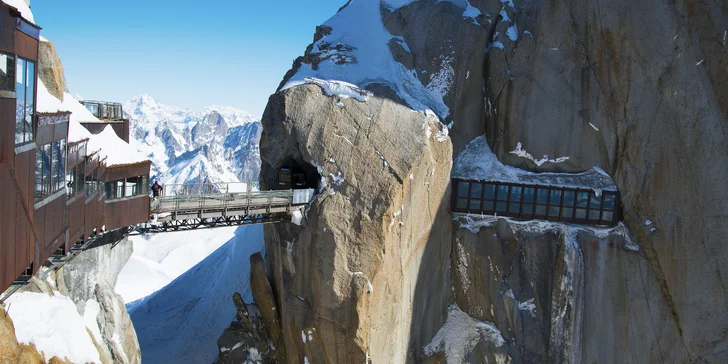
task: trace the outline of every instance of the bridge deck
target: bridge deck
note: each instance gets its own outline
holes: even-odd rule
[[[151,203],[151,213],[155,215],[158,222],[185,220],[191,219],[254,215],[259,214],[269,214],[287,212],[297,209],[310,201],[304,197],[312,195],[313,190],[289,190],[287,191],[260,191],[241,193],[226,193],[190,195],[161,197]]]

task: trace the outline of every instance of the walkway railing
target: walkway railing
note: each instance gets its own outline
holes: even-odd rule
[[[451,206],[451,210],[455,212],[504,216],[525,219],[537,219],[581,224],[615,226],[621,218],[620,197],[618,191],[602,191],[599,195],[590,189],[547,186],[496,182],[474,181],[458,179],[453,179],[453,188]]]
[[[100,120],[117,121],[121,121],[123,118],[123,114],[122,105],[117,102],[110,102],[90,100],[81,100],[80,102],[95,116]]]
[[[301,190],[271,191],[254,191],[242,193],[221,193],[167,196],[154,199],[151,204],[151,213],[157,215],[158,221],[167,221],[200,218],[223,217],[256,214],[267,214],[287,212],[309,203],[315,191],[311,188]]]
[[[178,196],[201,195],[210,194],[233,193],[244,193],[258,191],[259,189],[259,185],[257,181],[255,182],[212,183],[190,184],[168,184],[162,185],[162,196]]]

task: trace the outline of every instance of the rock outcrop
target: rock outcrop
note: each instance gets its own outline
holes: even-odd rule
[[[726,269],[720,268],[728,253],[721,245],[728,231],[728,181],[724,165],[728,165],[727,100],[724,90],[728,13],[718,4],[696,2],[529,2],[498,0],[381,0],[374,12],[370,1],[352,0],[316,31],[314,42],[289,72],[265,109],[261,150],[263,179],[274,179],[277,167],[294,164],[321,179],[320,193],[307,212],[302,226],[282,225],[266,227],[267,265],[289,362],[448,362],[578,363],[583,362],[724,362],[728,360]],[[484,135],[500,162],[534,172],[582,172],[598,166],[613,178],[621,194],[624,224],[610,230],[552,224],[457,216],[450,221],[448,182],[451,162],[474,138]],[[426,122],[432,133],[422,140],[415,120],[429,107],[438,114]],[[331,80],[348,82],[368,91],[343,90]],[[439,143],[445,124],[452,142]],[[462,335],[452,335],[453,327],[466,327]]]
[[[236,319],[229,328],[225,329],[218,341],[218,347],[220,354],[216,362],[225,364],[242,363],[266,363],[285,362],[276,358],[276,346],[272,345],[269,334],[263,322],[261,313],[255,305],[246,305],[239,293],[233,294],[233,301],[237,310]],[[281,326],[277,326],[279,330]]]
[[[452,148],[444,128],[433,115],[414,111],[390,100],[371,96],[364,101],[325,95],[321,86],[304,85],[273,95],[264,114],[261,150],[264,176],[274,175],[279,167],[293,163],[321,176],[320,192],[308,211],[304,227],[291,224],[266,226],[266,257],[283,333],[288,362],[340,363],[345,362],[400,362],[416,360],[422,348],[445,320],[447,306],[451,299],[449,265],[442,265],[450,255],[449,174],[452,162]]]
[[[58,56],[54,43],[44,38],[40,43],[39,49],[38,70],[38,76],[51,94],[63,102],[64,92],[68,92],[63,66],[59,57]]]

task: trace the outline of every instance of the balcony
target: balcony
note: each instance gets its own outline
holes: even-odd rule
[[[129,143],[130,139],[129,130],[129,120],[124,118],[123,110],[121,103],[115,102],[98,101],[90,100],[79,101],[100,121],[92,122],[81,122],[82,125],[93,134],[99,134],[107,125],[111,125],[116,134],[123,140]]]

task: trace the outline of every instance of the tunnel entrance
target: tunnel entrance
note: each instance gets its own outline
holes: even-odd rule
[[[306,163],[299,163],[293,159],[289,159],[278,168],[276,176],[276,181],[273,188],[277,190],[300,189],[306,189],[310,188],[318,190],[318,185],[321,177],[315,167]]]

